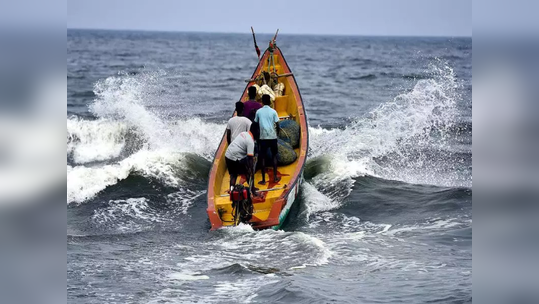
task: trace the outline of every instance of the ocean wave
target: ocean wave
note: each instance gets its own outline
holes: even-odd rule
[[[315,267],[326,264],[332,255],[324,242],[317,238],[300,232],[290,232],[269,230],[255,231],[248,225],[240,225],[236,227],[229,227],[212,232],[209,239],[197,241],[196,247],[179,244],[169,246],[181,251],[183,259],[174,259],[178,263],[168,267],[169,271],[164,275],[163,280],[176,282],[180,284],[195,280],[212,280],[206,288],[210,291],[202,299],[197,295],[195,300],[209,303],[226,301],[239,302],[248,302],[256,298],[262,286],[279,283],[281,277],[306,267]],[[163,292],[156,298],[165,299],[173,296],[167,292]],[[189,299],[193,296],[187,289],[182,295],[182,299]]]
[[[171,187],[177,187],[180,180],[177,173],[188,166],[182,154],[193,153],[208,160],[212,159],[225,127],[220,124],[205,122],[198,118],[169,121],[151,107],[151,100],[160,73],[136,75],[123,75],[110,77],[96,84],[96,101],[89,107],[98,120],[86,120],[72,117],[67,120],[68,137],[67,142],[67,156],[73,160],[72,166],[67,166],[67,201],[79,203],[94,197],[99,192],[123,179],[135,172],[144,176],[158,180]],[[99,166],[83,166],[97,161],[115,161]]]
[[[176,124],[167,125],[170,132],[170,137],[159,144],[160,148],[151,148],[144,142],[139,150],[116,162],[97,166],[87,166],[81,165],[67,166],[67,196],[68,202],[82,202],[93,197],[99,192],[125,178],[135,172],[147,177],[156,179],[168,186],[174,187],[178,185],[180,173],[188,167],[190,160],[185,158],[185,154],[193,153],[209,161],[213,158],[223,126],[216,124],[202,122],[198,117]],[[78,126],[90,126],[92,127],[78,129],[80,132],[72,132],[70,141],[68,137],[68,156],[72,154],[75,164],[83,164],[103,160],[109,160],[117,158],[126,149],[126,128],[125,124],[110,121],[93,123],[73,123]],[[103,132],[102,127],[108,131]]]
[[[76,117],[72,117],[67,120],[67,150],[68,156],[72,159],[74,163],[81,164],[97,161],[102,161],[112,159],[118,157],[125,146],[128,129],[127,125],[121,122],[102,120],[84,120]]]
[[[370,112],[368,116],[355,119],[343,129],[331,129],[309,128],[310,142],[309,157],[330,156],[338,165],[339,161],[342,166],[334,166],[333,172],[339,174],[352,177],[367,174],[387,179],[393,179],[411,183],[420,183],[444,186],[457,186],[470,185],[469,176],[462,176],[455,170],[448,172],[447,168],[451,168],[458,164],[447,162],[442,165],[437,160],[436,155],[448,149],[449,141],[454,135],[454,128],[457,118],[457,101],[461,97],[458,93],[459,84],[451,67],[440,59],[429,65],[429,79],[418,80],[412,90],[399,95],[389,102],[383,104]],[[390,156],[391,162],[381,163],[377,160]],[[418,153],[427,149],[430,153]]]
[[[145,198],[131,198],[124,200],[115,200],[108,203],[106,208],[95,210],[91,218],[92,222],[98,226],[103,226],[112,225],[120,232],[137,232],[143,230],[145,225],[162,222],[162,220],[159,216],[148,204],[148,200]]]
[[[145,197],[141,197],[113,200],[94,210],[91,220],[94,226],[99,229],[111,230],[115,233],[134,233],[153,229],[157,225],[163,226],[174,225],[176,228],[180,222],[178,222],[179,217],[187,215],[187,212],[197,198],[205,192],[203,191],[194,191],[180,187],[179,191],[167,195],[164,202],[157,202]]]
[[[182,160],[184,160],[184,154],[169,150],[150,151],[144,150],[138,152],[123,160],[117,163],[97,167],[75,166],[76,167],[67,166],[67,203],[81,203],[92,198],[101,191],[108,187],[117,183],[118,181],[126,179],[130,174],[135,172],[144,176],[158,180],[164,184],[171,187],[178,187],[181,181],[178,177],[177,171],[182,165]]]
[[[351,80],[371,80],[376,78],[376,75],[374,74],[366,74],[368,75],[354,76],[349,76],[348,79]]]
[[[399,95],[392,101],[382,104],[366,117],[354,119],[345,128],[328,130],[317,127],[309,128],[310,141],[309,160],[323,157],[327,162],[324,170],[310,179],[306,190],[314,197],[313,201],[325,201],[322,205],[313,204],[307,207],[307,214],[337,207],[352,190],[357,177],[367,175],[413,183],[421,183],[446,186],[456,186],[469,185],[469,181],[461,178],[452,168],[451,159],[435,157],[449,147],[447,141],[454,132],[458,83],[451,68],[441,60],[432,64],[428,72],[431,78],[419,80],[411,91]],[[117,160],[120,155],[126,159],[98,167],[68,166],[68,202],[82,202],[134,172],[163,181],[166,185],[177,186],[178,180],[171,167],[183,165],[177,153],[193,153],[211,161],[225,125],[206,122],[198,118],[170,121],[150,107],[153,94],[159,86],[159,73],[144,73],[139,75],[125,75],[110,77],[96,84],[96,101],[89,107],[98,120],[88,121],[74,118],[68,119],[68,156],[72,156],[74,164],[85,164],[97,161]],[[128,154],[122,155],[131,137],[139,139],[139,143]],[[385,158],[392,161],[379,161]]]
[[[305,215],[307,219],[313,214],[325,211],[336,209],[340,206],[339,202],[333,200],[319,191],[312,185],[308,182],[304,182],[302,185],[301,193],[304,201]]]
[[[95,97],[95,93],[92,91],[75,91],[69,96],[72,97]]]
[[[268,230],[258,231],[254,231],[250,225],[241,225],[236,227],[229,227],[218,230],[215,234],[219,237],[213,240],[214,245],[227,251],[227,255],[219,257],[216,261],[215,257],[207,257],[200,261],[197,259],[197,263],[201,263],[212,268],[222,268],[223,260],[225,260],[232,264],[239,260],[245,265],[250,265],[265,268],[275,268],[282,272],[298,266],[318,266],[327,264],[332,254],[323,241],[316,237],[300,232],[292,232]],[[273,252],[271,256],[266,255],[269,252]]]
[[[436,232],[445,231],[449,229],[462,228],[466,227],[471,226],[472,220],[468,218],[430,218],[432,219],[427,219],[419,223],[408,225],[397,225],[386,231],[382,233],[389,236],[398,236],[402,237],[404,234],[417,233],[429,233]]]
[[[181,188],[178,191],[167,195],[167,201],[170,207],[171,205],[175,213],[180,213],[188,216],[189,209],[194,205],[195,199],[202,195],[206,193],[206,191],[194,191],[189,189]]]

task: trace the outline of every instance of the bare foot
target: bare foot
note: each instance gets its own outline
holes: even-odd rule
[[[274,178],[274,182],[277,183],[281,180],[281,177],[278,176]]]
[[[266,182],[265,181],[261,181],[259,182],[258,183],[258,184],[263,185],[265,185]]]

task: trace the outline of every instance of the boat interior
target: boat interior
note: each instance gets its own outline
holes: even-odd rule
[[[300,137],[300,147],[294,149],[298,157],[293,163],[285,166],[279,166],[277,169],[277,175],[282,179],[277,183],[273,183],[274,172],[270,164],[266,164],[266,181],[265,185],[258,184],[262,179],[261,170],[259,169],[255,172],[254,183],[255,187],[259,189],[259,196],[252,199],[254,211],[251,223],[262,222],[268,219],[272,205],[290,186],[291,179],[293,181],[300,156],[301,146],[302,141]],[[225,138],[223,143],[225,146],[221,155],[216,156],[214,164],[218,166],[214,188],[214,192],[215,196],[214,200],[216,209],[225,227],[234,224],[231,201],[227,191],[229,190],[230,178],[225,161],[224,152],[228,146]],[[287,119],[293,119],[301,126],[296,98],[300,98],[293,77],[289,76],[278,77],[279,82],[284,84],[283,96],[275,97],[274,108],[277,112],[280,120]],[[269,64],[272,72],[274,66],[278,75],[289,73],[288,66],[285,70],[286,63],[276,54],[274,54],[274,63]],[[266,59],[261,69],[257,70],[256,74],[262,71],[268,71],[268,60]],[[246,186],[248,186],[245,176],[241,175],[238,179],[237,183],[242,183]],[[244,102],[248,100],[247,92],[247,88],[255,82],[251,81],[242,96]]]

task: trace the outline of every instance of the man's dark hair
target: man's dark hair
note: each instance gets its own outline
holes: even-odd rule
[[[266,94],[265,93],[262,97],[262,101],[264,105],[270,105],[271,103],[270,95]]]
[[[260,135],[259,124],[256,122],[252,122],[251,126],[250,127],[250,131],[253,136],[254,140],[258,140]]]
[[[248,89],[248,93],[249,99],[254,99],[256,98],[257,90],[255,86],[250,86]]]
[[[235,107],[235,108],[238,115],[242,115],[243,114],[244,106],[243,102],[240,101],[236,102]]]

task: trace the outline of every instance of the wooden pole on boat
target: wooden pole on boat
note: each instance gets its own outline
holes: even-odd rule
[[[293,73],[286,73],[282,74],[276,76],[278,77],[282,77],[293,76]],[[251,82],[256,80],[256,78],[251,78],[253,79],[245,79],[245,82]]]
[[[251,26],[252,33],[254,44],[255,49],[259,60],[260,60],[260,50],[258,46],[257,47],[256,39],[253,27]]]
[[[257,191],[259,192],[266,192],[271,191],[282,190],[287,188],[287,184],[286,183],[283,187],[279,187],[268,189],[263,189]],[[220,197],[226,197],[231,195],[229,194],[224,194],[220,195]]]
[[[279,187],[268,189],[264,189],[258,191],[260,192],[265,192],[279,190],[286,189],[287,187],[286,183],[283,187]]]
[[[272,40],[274,43],[276,39],[279,31],[279,29],[277,29],[276,33],[273,38]]]

